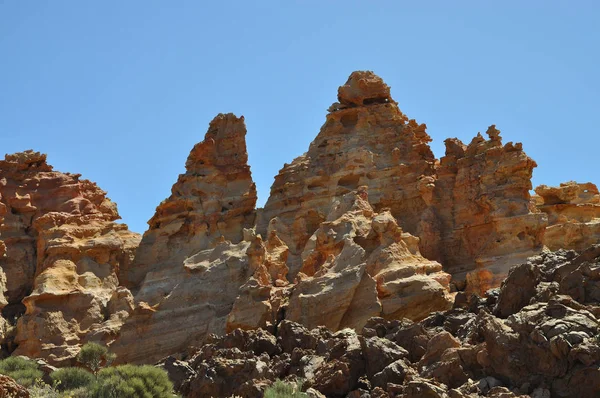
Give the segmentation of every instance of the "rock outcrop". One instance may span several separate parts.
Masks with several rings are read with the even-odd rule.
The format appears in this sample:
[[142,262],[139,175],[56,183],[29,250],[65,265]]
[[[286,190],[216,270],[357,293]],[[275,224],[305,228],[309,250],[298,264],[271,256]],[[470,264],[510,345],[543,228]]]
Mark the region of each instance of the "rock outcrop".
[[[125,271],[127,283],[135,290],[136,307],[131,317],[122,329],[119,341],[112,347],[121,362],[152,362],[190,346],[200,344],[209,333],[224,333],[228,317],[241,288],[254,273],[250,256],[246,254],[252,245],[251,238],[244,239],[244,230],[254,226],[256,191],[247,162],[245,118],[221,114],[212,120],[204,140],[193,148],[186,162],[186,171],[173,186],[171,196],[160,204],[149,222],[149,229],[144,235],[133,264]],[[134,343],[137,349],[130,349]]]
[[354,72],[338,92],[338,102],[330,107],[325,123],[305,154],[286,164],[276,177],[258,224],[258,232],[264,234],[268,231],[275,231],[290,249],[289,263],[292,278],[302,265],[301,255],[309,239],[327,217],[335,200],[363,185],[369,186],[369,201],[377,213],[387,207],[406,232],[417,236],[421,214],[427,207],[431,193],[435,159],[428,143],[431,139],[425,131],[426,126],[408,118],[400,110],[390,94],[390,88],[377,76],[371,72]]
[[113,222],[120,218],[116,207],[95,184],[87,180],[80,180],[80,175],[54,171],[46,161],[46,155],[31,151],[11,155],[7,155],[4,161],[0,161],[0,245],[1,249],[0,266],[5,275],[3,316],[11,322],[17,321],[17,331],[14,343],[18,346],[14,354],[46,358],[53,363],[63,363],[77,354],[80,344],[88,340],[111,342],[130,310],[133,300],[128,290],[118,287],[119,271],[131,263],[140,236],[127,230],[127,226]]
[[[326,325],[334,329],[351,327],[359,330],[371,316],[404,316],[420,320],[432,311],[448,309],[451,304],[448,286],[450,276],[443,272],[440,264],[423,258],[418,251],[418,239],[402,230],[388,210],[376,215],[369,203],[365,186],[347,193],[331,206],[329,213],[307,240],[300,273],[290,283],[287,262],[291,250],[274,229],[269,230],[266,240],[252,230],[256,193],[246,161],[245,130],[243,119],[230,115],[219,115],[211,124],[206,139],[192,150],[185,175],[180,176],[169,199],[160,204],[140,245],[136,259],[127,272],[135,290],[136,309],[122,329],[120,338],[112,347],[121,362],[157,361],[167,355],[185,351],[191,345],[200,345],[210,333],[222,334],[237,328],[246,329],[262,328],[273,330],[282,319],[295,319],[312,326]],[[136,281],[145,274],[143,281],[135,288]],[[212,141],[229,143],[221,145],[209,144]],[[129,347],[135,343],[138,348],[134,351]]]
[[558,187],[549,187],[543,184],[535,188],[536,195],[533,200],[539,210],[547,214],[549,223],[544,235],[544,244],[552,250],[564,249],[580,251],[585,249],[591,245],[600,243],[600,196],[597,186],[591,183],[579,184],[571,180],[570,182],[563,183]]
[[[276,380],[282,379],[294,384],[301,379],[301,389],[315,397],[504,397],[591,397],[600,394],[600,347],[598,337],[600,309],[594,293],[600,285],[600,247],[593,247],[579,255],[571,250],[533,256],[528,262],[513,268],[501,289],[490,290],[483,298],[459,293],[452,310],[435,313],[418,323],[404,319],[386,320],[378,317],[370,319],[359,334],[349,328],[335,332],[322,327],[311,329],[287,320],[281,322],[275,332],[235,330],[224,337],[211,336],[203,347],[191,352],[186,361],[170,358],[161,365],[178,381],[176,387],[185,397],[224,396],[257,397]],[[523,288],[523,280],[534,264],[539,274],[527,278],[531,285],[526,296],[518,294]],[[578,296],[573,292],[576,287],[586,286],[584,295]],[[580,273],[588,279],[574,281]],[[518,302],[508,306],[515,298]]]
[[492,125],[487,129],[488,141],[479,134],[467,146],[457,139],[446,139],[446,155],[440,159],[434,191],[434,215],[426,219],[439,229],[439,236],[420,236],[427,246],[424,252],[439,260],[453,277],[458,287],[465,286],[468,290],[482,293],[490,288],[498,286],[506,276],[510,268],[543,249],[543,237],[547,221],[544,215],[537,212],[530,202],[531,176],[536,163],[525,154],[520,143],[503,145],[499,131]]
[[327,218],[311,236],[302,254],[303,262],[286,311],[286,319],[298,322],[309,327],[325,326],[332,330],[349,328],[360,330],[371,316],[382,316],[392,319],[404,317],[416,320],[424,318],[431,312],[450,308],[451,301],[448,291],[450,276],[443,272],[440,263],[423,259],[418,250],[418,239],[402,230],[388,209],[377,215],[369,204],[366,187],[360,187],[357,191],[349,193],[334,203]]
[[520,143],[503,145],[498,130],[492,125],[488,130],[488,141],[478,134],[468,146],[456,139],[446,139],[446,155],[438,163],[431,152],[425,125],[409,119],[400,110],[390,94],[390,88],[373,72],[354,72],[338,92],[338,102],[331,106],[324,125],[306,153],[285,166],[276,177],[268,200],[258,222],[258,232],[274,231],[290,249],[288,264],[293,278],[302,265],[302,254],[310,237],[326,219],[334,202],[346,193],[362,185],[368,185],[370,202],[377,213],[387,208],[403,230],[419,238],[420,251],[425,257],[442,263],[447,271],[453,275],[457,289],[482,292],[499,284],[510,267],[541,251],[546,218],[530,204],[531,175],[536,163],[525,154]]

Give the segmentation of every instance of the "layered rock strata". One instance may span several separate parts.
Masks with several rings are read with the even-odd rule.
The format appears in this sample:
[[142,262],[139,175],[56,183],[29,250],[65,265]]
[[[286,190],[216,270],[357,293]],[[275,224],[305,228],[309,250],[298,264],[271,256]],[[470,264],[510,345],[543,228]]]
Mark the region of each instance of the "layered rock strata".
[[427,207],[427,201],[432,187],[428,184],[434,174],[435,158],[427,143],[431,141],[425,130],[426,126],[408,118],[400,110],[390,94],[390,88],[377,76],[371,72],[354,72],[338,91],[338,102],[330,107],[325,123],[305,154],[286,164],[276,177],[258,225],[258,231],[263,234],[273,229],[290,249],[289,263],[292,277],[301,265],[301,255],[310,237],[326,219],[335,199],[363,185],[368,185],[370,202],[377,212],[387,207],[406,232],[417,234],[421,214]]
[[[121,337],[112,347],[121,362],[151,362],[202,343],[210,333],[222,334],[237,328],[246,329],[262,328],[273,330],[282,319],[294,319],[310,325],[326,325],[334,329],[349,327],[360,329],[371,316],[423,318],[431,311],[449,308],[451,301],[448,291],[449,275],[443,272],[440,264],[423,258],[418,251],[418,239],[402,231],[388,209],[377,215],[369,203],[366,186],[348,192],[330,206],[329,212],[307,239],[304,251],[298,255],[302,265],[296,278],[289,278],[287,262],[291,251],[276,229],[270,229],[264,237],[252,230],[256,193],[246,161],[245,130],[243,119],[230,115],[219,115],[211,124],[205,140],[194,148],[187,163],[187,171],[174,186],[173,195],[159,206],[142,241],[135,261],[128,271],[132,282],[145,274],[136,294],[136,309],[121,331]],[[228,140],[228,145],[206,144]],[[132,343],[139,348],[131,350]]]
[[535,188],[536,195],[533,200],[539,210],[548,216],[549,225],[545,232],[544,244],[552,250],[565,249],[580,251],[593,244],[600,243],[600,196],[597,186],[591,183],[585,183],[581,184],[571,181],[563,184],[558,187],[549,187],[545,185],[541,185]]
[[434,191],[433,215],[425,218],[431,223],[438,226],[439,236],[430,236],[425,233],[421,238],[426,246],[423,250],[444,264],[445,270],[453,275],[456,284],[460,287],[466,280],[466,289],[482,293],[492,287],[498,286],[506,276],[510,267],[543,250],[543,237],[547,221],[545,215],[536,211],[530,202],[531,176],[536,163],[525,154],[520,143],[509,142],[503,145],[499,131],[492,125],[487,129],[488,140],[479,134],[467,146],[457,139],[446,139],[446,155],[440,159]]
[[363,184],[369,186],[370,203],[377,212],[387,208],[403,230],[420,238],[420,251],[427,258],[441,262],[454,277],[458,288],[481,292],[500,283],[511,267],[543,249],[542,237],[546,223],[545,217],[530,204],[531,175],[536,163],[524,153],[520,143],[503,145],[499,132],[494,126],[489,127],[487,141],[479,133],[468,146],[457,139],[446,139],[446,155],[438,163],[430,150],[426,126],[404,116],[391,96],[389,87],[373,72],[354,72],[338,91],[338,102],[331,106],[324,125],[306,153],[285,166],[276,177],[268,200],[258,222],[258,232],[275,231],[291,250],[288,261],[292,278],[302,265],[302,254],[311,235],[326,218],[334,202],[347,192]]
[[[136,291],[136,308],[130,319],[121,331],[120,340],[112,347],[121,362],[152,362],[191,345],[198,344],[210,333],[224,333],[227,318],[242,285],[254,274],[250,257],[246,254],[251,247],[251,236],[244,240],[244,229],[253,227],[255,216],[256,190],[247,161],[245,118],[229,114],[220,114],[211,121],[204,140],[192,148],[186,163],[186,170],[173,186],[171,196],[159,205],[149,223],[149,230],[145,232],[134,262],[126,272],[126,280]],[[130,349],[134,343],[137,349]]]
[[78,352],[80,344],[88,340],[111,342],[132,307],[133,299],[128,290],[119,287],[118,274],[131,263],[140,236],[127,230],[127,226],[113,222],[120,218],[116,207],[93,182],[79,179],[80,175],[54,171],[46,161],[46,155],[31,151],[8,155],[0,162],[0,248],[0,266],[5,275],[3,315],[11,322],[17,321],[17,331],[14,343],[18,346],[14,354],[46,358],[53,363],[68,361]]

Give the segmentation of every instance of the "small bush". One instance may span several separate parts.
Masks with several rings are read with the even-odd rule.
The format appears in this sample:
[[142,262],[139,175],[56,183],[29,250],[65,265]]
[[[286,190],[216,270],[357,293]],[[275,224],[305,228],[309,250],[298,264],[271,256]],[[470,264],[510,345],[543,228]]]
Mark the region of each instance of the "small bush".
[[77,356],[77,361],[90,369],[93,373],[97,373],[100,368],[109,364],[114,360],[114,355],[109,353],[106,347],[93,342],[89,342],[84,344],[81,349]]
[[39,370],[36,362],[22,357],[10,357],[0,361],[0,374],[6,375],[13,378],[17,383],[27,387],[33,386],[37,379],[41,379],[43,376],[43,372]]
[[28,389],[29,394],[30,398],[62,398],[60,393],[55,387],[45,384],[41,379],[37,379],[34,384],[30,387]]
[[173,391],[173,386],[164,370],[148,365],[139,366],[129,365],[121,365],[119,366],[102,369],[98,374],[98,383],[93,386],[90,396],[92,398],[161,398],[174,397]]
[[60,391],[69,391],[77,389],[81,387],[87,387],[94,383],[95,379],[94,375],[82,368],[74,367],[65,367],[55,371],[50,374],[51,379]]
[[309,396],[301,391],[301,382],[298,382],[296,385],[277,380],[272,386],[267,388],[264,394],[264,398],[306,398]]

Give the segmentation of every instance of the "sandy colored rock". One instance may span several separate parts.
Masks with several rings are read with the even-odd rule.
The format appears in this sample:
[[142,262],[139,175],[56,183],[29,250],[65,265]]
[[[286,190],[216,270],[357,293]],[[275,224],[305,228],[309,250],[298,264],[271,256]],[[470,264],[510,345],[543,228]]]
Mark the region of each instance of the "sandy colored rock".
[[500,133],[494,126],[489,126],[487,141],[479,133],[468,146],[456,139],[446,139],[446,156],[436,162],[428,144],[431,140],[424,124],[420,124],[404,115],[390,95],[390,89],[375,73],[358,71],[351,74],[348,80],[338,91],[338,101],[329,108],[325,123],[305,154],[286,164],[275,178],[270,196],[258,220],[258,232],[276,231],[289,248],[288,264],[292,279],[302,266],[302,256],[309,239],[327,217],[333,204],[346,193],[362,185],[369,186],[370,203],[377,213],[387,209],[404,231],[420,238],[419,249],[425,258],[440,262],[454,278],[458,289],[481,292],[499,285],[510,267],[541,251],[546,219],[530,202],[531,177],[535,162],[526,155],[520,143],[503,145]]
[[581,184],[572,181],[562,184],[558,187],[549,187],[543,184],[535,188],[537,196],[533,198],[538,209],[548,215],[549,224],[544,237],[544,243],[550,250],[567,249],[581,251],[591,245],[600,243],[600,196],[597,186],[591,183],[585,183]]
[[435,159],[427,143],[431,140],[425,131],[426,126],[408,118],[400,110],[391,97],[389,87],[377,76],[371,72],[353,72],[345,85],[339,88],[338,103],[333,104],[319,133],[305,154],[286,164],[276,177],[258,224],[258,232],[264,235],[268,231],[275,231],[290,249],[289,263],[292,279],[302,265],[301,255],[309,239],[327,217],[335,200],[363,185],[369,185],[369,200],[376,212],[388,207],[404,230],[412,234],[417,234],[421,214],[426,208],[429,193],[421,180],[433,176]]
[[366,187],[360,187],[357,191],[346,194],[338,202],[334,203],[326,221],[322,223],[309,240],[302,255],[304,261],[291,295],[286,313],[287,319],[312,327],[325,326],[333,330],[349,327],[358,330],[362,329],[368,319],[374,316],[393,318],[405,317],[416,320],[424,318],[432,311],[444,310],[450,307],[451,301],[448,291],[449,275],[444,273],[440,264],[423,258],[418,251],[418,239],[402,231],[389,211],[378,214],[374,212],[369,203]]
[[0,162],[0,238],[3,242],[5,255],[0,256],[0,265],[6,277],[4,316],[12,322],[18,320],[15,342],[18,346],[14,354],[45,358],[52,364],[70,360],[78,351],[80,344],[88,340],[110,342],[128,314],[127,304],[116,305],[115,300],[121,302],[132,298],[129,293],[117,297],[119,271],[130,264],[140,236],[127,230],[127,226],[113,222],[120,218],[116,207],[95,184],[87,180],[80,180],[80,175],[54,171],[46,161],[46,155],[31,151],[8,155]]
[[[158,206],[139,247],[134,263],[126,271],[128,283],[135,288],[136,310],[121,331],[119,339],[112,347],[120,362],[155,362],[166,356],[180,352],[193,345],[198,345],[211,333],[225,333],[228,316],[238,296],[245,293],[257,306],[252,309],[261,310],[260,298],[263,293],[269,296],[269,287],[263,290],[260,274],[266,257],[262,240],[258,241],[248,229],[254,227],[256,191],[247,162],[244,119],[231,114],[220,114],[211,121],[204,140],[193,147],[186,162],[186,172],[180,176],[172,189],[172,195]],[[265,326],[259,323],[254,327]]]

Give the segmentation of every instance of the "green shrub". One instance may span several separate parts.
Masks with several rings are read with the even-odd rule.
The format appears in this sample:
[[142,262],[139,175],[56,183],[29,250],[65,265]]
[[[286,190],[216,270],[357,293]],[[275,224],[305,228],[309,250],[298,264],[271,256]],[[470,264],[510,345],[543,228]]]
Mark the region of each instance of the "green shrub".
[[6,375],[13,378],[18,383],[26,387],[33,386],[37,379],[41,379],[43,376],[43,372],[39,370],[36,362],[22,357],[9,357],[0,361],[0,374]]
[[94,375],[82,368],[74,367],[65,367],[55,371],[50,374],[51,379],[60,391],[68,391],[83,387],[87,387],[94,383],[95,379]]
[[81,349],[77,356],[77,361],[90,369],[93,373],[97,373],[100,368],[109,364],[114,360],[114,355],[109,353],[106,347],[93,342],[89,342],[84,344]]
[[31,387],[27,388],[31,398],[62,398],[60,392],[56,388],[45,383],[41,379],[37,379],[35,383]]
[[264,398],[306,398],[309,396],[301,391],[302,382],[298,382],[296,385],[277,380],[272,386],[267,388],[264,394]]
[[164,370],[148,365],[139,366],[129,365],[121,365],[119,366],[102,369],[98,374],[98,382],[93,387],[90,396],[92,398],[161,398],[174,397],[173,391],[173,386]]

